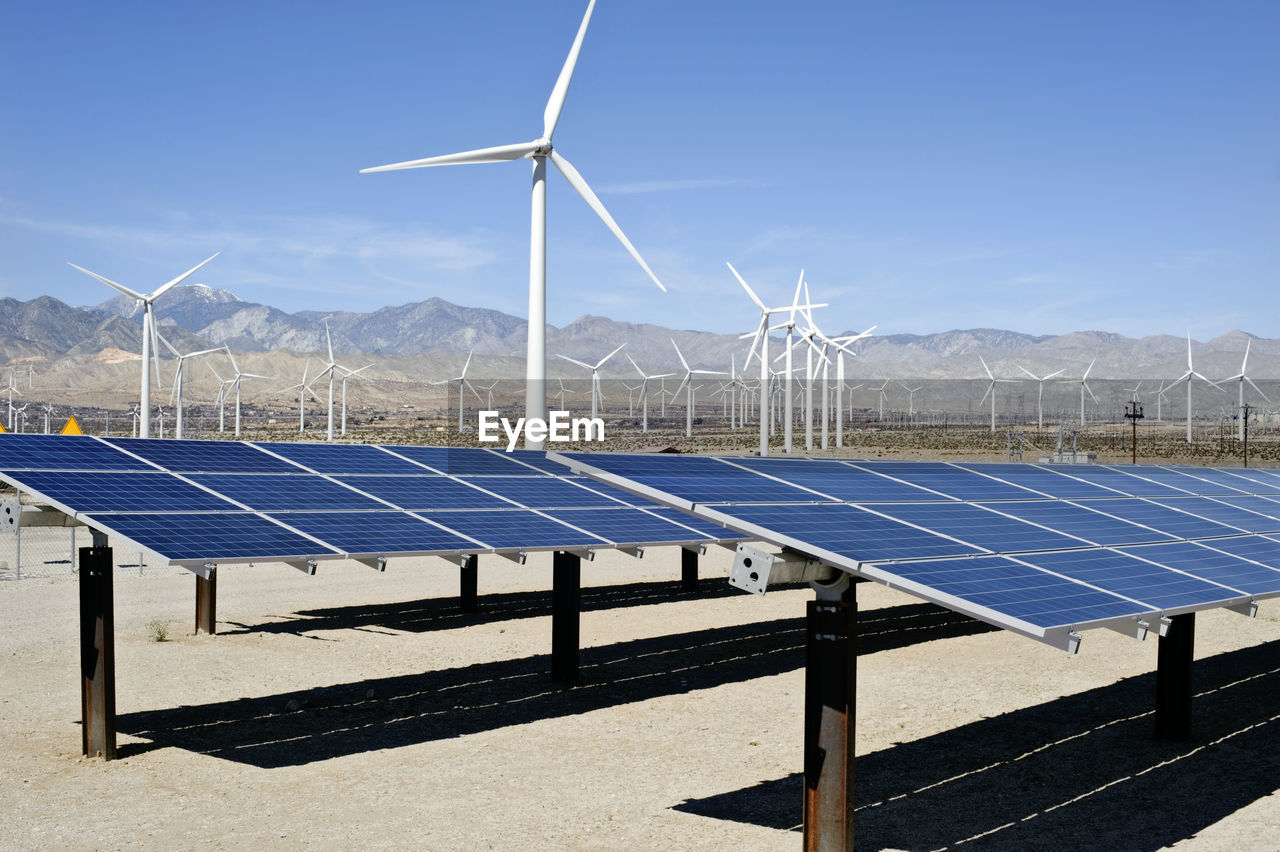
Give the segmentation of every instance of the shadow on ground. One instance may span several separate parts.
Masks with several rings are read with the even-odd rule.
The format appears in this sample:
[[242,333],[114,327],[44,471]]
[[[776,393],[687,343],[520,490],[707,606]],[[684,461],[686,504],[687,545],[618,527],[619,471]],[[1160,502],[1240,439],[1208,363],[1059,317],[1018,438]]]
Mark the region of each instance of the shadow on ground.
[[[304,764],[340,756],[458,736],[768,676],[801,668],[804,664],[804,621],[802,617],[688,632],[585,649],[581,653],[581,684],[568,689],[549,681],[550,655],[544,655],[315,688],[270,696],[119,715],[118,730],[151,741],[151,745],[121,746],[121,755],[169,745],[266,768]],[[868,612],[861,623],[860,649],[865,654],[921,642],[992,631],[987,625],[928,604],[911,604]]]
[[[1193,740],[1184,744],[1154,739],[1154,674],[1130,678],[1111,685],[987,719],[857,758],[856,842],[861,849],[940,849],[949,847],[1015,849],[1088,847],[1106,849],[1155,850],[1186,838],[1280,788],[1280,641],[1197,661]],[[803,778],[799,773],[739,790],[682,803],[674,809],[708,817],[799,830]],[[1270,849],[1276,839],[1251,838],[1244,843]]]

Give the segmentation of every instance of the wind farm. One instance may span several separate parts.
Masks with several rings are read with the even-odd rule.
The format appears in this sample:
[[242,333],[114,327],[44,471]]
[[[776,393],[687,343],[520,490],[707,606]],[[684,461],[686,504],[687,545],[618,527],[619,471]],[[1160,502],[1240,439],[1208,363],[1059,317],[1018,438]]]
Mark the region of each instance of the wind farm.
[[0,784],[0,848],[233,846],[682,849],[1048,847],[1247,849],[1274,833],[1280,803],[1274,712],[1280,583],[1280,251],[1273,225],[1277,11],[1261,3],[1214,8],[965,4],[705,3],[393,4],[208,9],[22,5],[9,14],[6,58],[15,70],[0,195],[0,599],[9,783]]

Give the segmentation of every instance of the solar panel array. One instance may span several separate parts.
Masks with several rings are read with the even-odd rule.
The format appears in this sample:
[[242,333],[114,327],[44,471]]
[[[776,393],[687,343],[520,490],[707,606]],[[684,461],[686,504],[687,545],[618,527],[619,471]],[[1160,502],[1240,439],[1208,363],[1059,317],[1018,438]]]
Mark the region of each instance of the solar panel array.
[[414,555],[441,555],[548,550],[577,550],[669,544],[693,545],[741,539],[722,527],[576,475],[537,452],[502,453],[486,449],[289,443],[254,443],[0,434],[0,478],[101,530],[120,537],[173,563],[192,567],[209,563]]
[[1071,647],[1080,628],[1132,624],[1211,607],[1240,606],[1280,594],[1280,471],[1166,466],[1087,466],[713,457],[688,458],[598,453],[551,454],[599,481],[665,502],[866,578],[877,580],[1000,626],[1064,647]]

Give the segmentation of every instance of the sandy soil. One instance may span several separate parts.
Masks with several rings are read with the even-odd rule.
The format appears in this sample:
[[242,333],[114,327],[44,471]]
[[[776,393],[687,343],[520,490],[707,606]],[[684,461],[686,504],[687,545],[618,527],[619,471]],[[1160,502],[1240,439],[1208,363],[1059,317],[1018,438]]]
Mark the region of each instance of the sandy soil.
[[[118,703],[121,759],[113,763],[80,757],[76,581],[69,576],[0,583],[0,715],[5,755],[0,761],[0,847],[19,849],[215,848],[626,849],[796,849],[799,836],[804,589],[780,590],[758,599],[727,588],[728,551],[716,550],[703,559],[701,592],[680,592],[677,550],[651,550],[643,560],[609,552],[584,565],[583,686],[562,690],[548,681],[550,558],[536,554],[525,567],[495,557],[481,560],[482,614],[456,613],[457,569],[440,559],[393,561],[384,575],[352,564],[325,564],[313,578],[281,565],[225,567],[219,575],[219,636],[190,636],[195,581],[183,571],[116,572]],[[1280,825],[1280,626],[1275,606],[1264,605],[1257,620],[1217,611],[1198,616],[1195,737],[1189,744],[1161,743],[1151,736],[1156,646],[1106,631],[1090,632],[1076,657],[974,622],[879,587],[860,585],[857,844],[862,848],[1275,849]],[[167,622],[171,641],[153,642],[148,624]]]

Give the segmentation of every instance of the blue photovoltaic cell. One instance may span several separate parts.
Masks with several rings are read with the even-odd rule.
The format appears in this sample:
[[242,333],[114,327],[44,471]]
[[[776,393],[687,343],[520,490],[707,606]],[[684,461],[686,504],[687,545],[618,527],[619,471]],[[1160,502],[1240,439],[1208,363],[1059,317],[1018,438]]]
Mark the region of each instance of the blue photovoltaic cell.
[[212,561],[239,559],[269,560],[335,553],[330,549],[287,530],[257,515],[245,513],[232,513],[212,515],[148,514],[103,514],[92,516],[99,519],[101,526],[172,560],[201,559]]
[[612,509],[566,509],[552,510],[545,513],[556,519],[588,531],[607,540],[620,544],[651,544],[685,542],[698,539],[697,533],[640,509],[621,507]]
[[482,489],[493,492],[526,507],[537,508],[601,507],[625,505],[616,500],[583,486],[549,476],[533,475],[529,476],[488,476],[468,477],[467,481]]
[[1169,470],[1184,476],[1191,477],[1195,484],[1186,488],[1201,496],[1235,496],[1241,493],[1260,493],[1261,489],[1255,487],[1256,484],[1233,475],[1226,471],[1213,468],[1188,466],[1169,466]]
[[408,446],[386,445],[386,449],[419,463],[451,475],[526,475],[532,472],[528,467],[503,453],[496,453],[479,448],[417,447]]
[[1280,500],[1263,496],[1255,496],[1247,495],[1236,497],[1217,497],[1218,501],[1264,515],[1274,519],[1280,520]]
[[384,512],[293,512],[268,515],[305,533],[325,541],[342,552],[354,554],[384,554],[398,552],[447,552],[474,551],[480,548],[474,543],[405,513],[388,511]]
[[251,508],[258,511],[385,509],[389,507],[317,475],[299,472],[289,475],[261,474],[194,474],[190,479]]
[[1032,554],[1018,558],[1028,563],[1101,588],[1111,593],[1136,599],[1156,610],[1211,604],[1239,597],[1238,593],[1199,579],[1158,567],[1117,551],[1094,549],[1082,551]]
[[733,465],[742,465],[759,474],[783,478],[787,483],[811,489],[841,501],[856,502],[915,502],[949,500],[945,496],[850,466],[841,462],[824,460],[806,462],[799,459],[772,459],[745,458],[732,460]]
[[409,511],[428,509],[484,509],[511,508],[513,504],[447,476],[429,474],[422,476],[343,476],[335,478],[359,490]]
[[1144,525],[1181,539],[1239,534],[1240,530],[1205,519],[1183,513],[1147,500],[1132,498],[1121,498],[1113,500],[1082,502],[1100,512],[1118,517],[1131,522]]
[[155,470],[154,466],[126,455],[91,436],[36,435],[0,433],[0,469],[15,470],[66,470],[89,471],[126,470]]
[[1000,515],[972,504],[868,504],[866,508],[941,534],[967,542],[979,548],[999,553],[1068,548],[1086,546],[1086,542],[1012,518]]
[[1122,495],[1116,491],[1071,477],[1068,470],[1059,471],[1027,464],[1015,464],[957,463],[958,467],[988,475],[1051,497],[1060,498],[1115,497]]
[[1180,570],[1202,579],[1221,584],[1251,595],[1258,595],[1280,592],[1280,572],[1220,551],[1221,539],[1201,544],[1191,542],[1128,548],[1123,551],[1173,569]]
[[1174,537],[1102,514],[1109,501],[1091,501],[1075,504],[1055,501],[1000,502],[989,505],[993,510],[1048,527],[1054,530],[1100,545],[1113,545],[1168,541]]
[[1246,468],[1244,469],[1230,469],[1231,473],[1240,475],[1255,480],[1264,485],[1280,486],[1280,469],[1274,468]]
[[703,518],[697,517],[676,509],[658,506],[654,504],[648,511],[669,521],[693,529],[689,534],[690,540],[695,542],[708,541],[734,541],[743,540],[748,537]]
[[1268,533],[1280,532],[1280,523],[1273,518],[1242,508],[1226,504],[1215,499],[1204,497],[1188,497],[1184,498],[1163,498],[1152,500],[1159,504],[1235,527],[1245,532]]
[[1264,566],[1280,570],[1280,541],[1265,536],[1241,536],[1243,537],[1216,539],[1205,543],[1207,547],[1223,551],[1235,556],[1260,563]]
[[526,511],[514,509],[501,511],[443,511],[418,513],[449,528],[499,550],[548,549],[586,547],[608,543],[598,537],[580,532],[554,520]]
[[560,476],[568,475],[570,471],[567,465],[547,459],[545,451],[516,449],[508,453],[503,452],[503,456],[517,462],[534,467],[544,472]]
[[878,567],[902,578],[916,582],[949,596],[962,599],[1042,628],[1070,626],[1092,621],[1129,616],[1146,610],[1132,602],[1002,557],[973,557],[975,558],[899,563]]
[[1221,470],[1215,471],[1227,478],[1222,481],[1240,488],[1253,495],[1280,496],[1280,481],[1254,469],[1237,469]]
[[218,497],[166,473],[102,472],[58,472],[32,471],[15,474],[4,470],[5,475],[12,476],[22,483],[23,489],[38,493],[77,512],[212,512],[235,511],[238,507]]
[[907,480],[917,486],[930,489],[960,500],[973,501],[982,500],[1027,499],[1039,496],[1026,489],[992,479],[969,470],[943,463],[887,461],[859,462],[856,467]]
[[108,441],[114,446],[142,457],[169,471],[177,473],[209,472],[230,473],[287,473],[300,471],[295,465],[264,452],[252,445],[234,441],[179,441],[168,439],[112,438]]
[[845,504],[789,506],[776,505],[711,507],[714,511],[722,511],[750,525],[836,553],[857,563],[900,558],[914,558],[969,555],[980,552],[977,548],[879,516]]
[[1069,465],[1069,470],[1065,471],[1065,475],[1085,480],[1130,496],[1169,496],[1186,495],[1184,491],[1143,478],[1138,474],[1148,469],[1144,465],[1133,469],[1133,474],[1120,470],[1103,466],[1085,464]]
[[[618,487],[583,476],[575,475],[562,475],[557,479],[588,488],[598,493],[629,505],[637,505],[645,507],[659,506],[651,498],[639,497]],[[486,479],[481,477],[469,479],[482,486]]]
[[1142,466],[1134,470],[1142,477],[1178,489],[1186,495],[1237,495],[1244,492],[1240,489],[1227,486],[1169,468],[1157,466]]
[[421,467],[387,453],[374,446],[362,445],[299,443],[261,443],[255,445],[286,458],[308,469],[325,474],[408,474],[427,473]]

